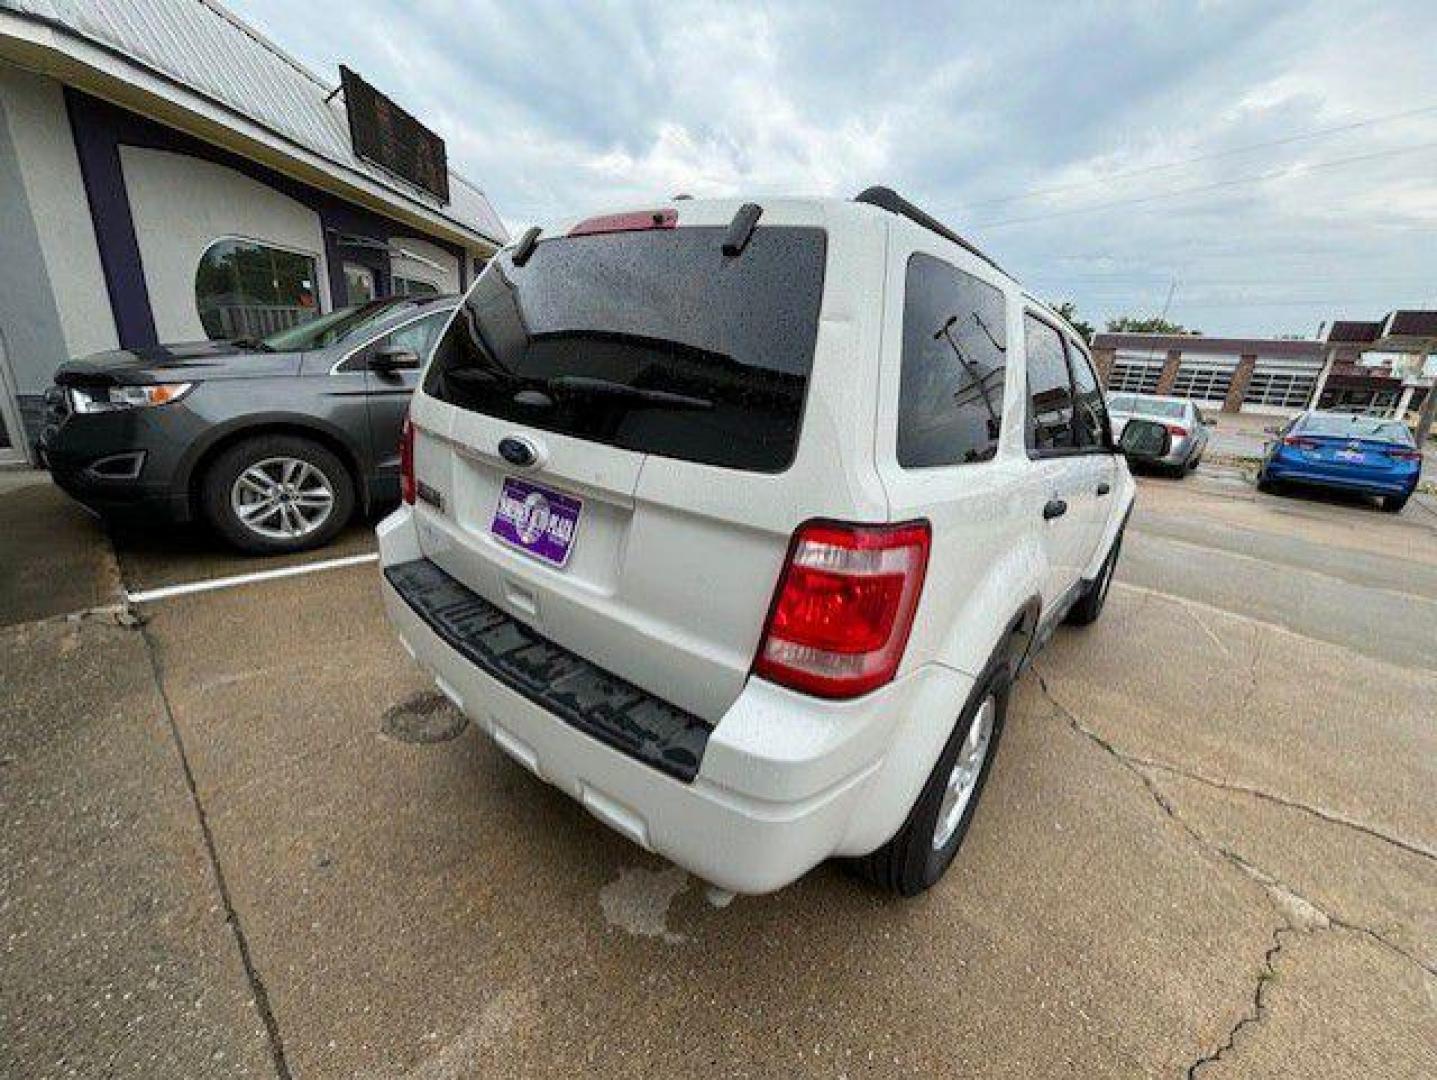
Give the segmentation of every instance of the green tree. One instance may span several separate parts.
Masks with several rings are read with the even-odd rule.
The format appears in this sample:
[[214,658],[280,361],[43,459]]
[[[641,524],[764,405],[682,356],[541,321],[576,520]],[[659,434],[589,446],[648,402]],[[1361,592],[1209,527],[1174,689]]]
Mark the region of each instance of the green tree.
[[1064,301],[1054,306],[1054,310],[1072,326],[1082,337],[1085,342],[1091,343],[1096,329],[1088,322],[1078,317],[1075,303],[1071,301]]
[[1120,332],[1158,334],[1171,334],[1201,336],[1200,330],[1186,328],[1179,324],[1171,322],[1160,316],[1141,317],[1124,315],[1107,321],[1106,325],[1108,332]]

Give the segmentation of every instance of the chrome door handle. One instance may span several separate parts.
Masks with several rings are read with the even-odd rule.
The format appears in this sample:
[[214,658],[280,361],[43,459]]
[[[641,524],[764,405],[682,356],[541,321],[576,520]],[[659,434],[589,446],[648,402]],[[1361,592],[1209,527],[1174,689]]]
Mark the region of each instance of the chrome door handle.
[[1058,498],[1052,498],[1043,506],[1043,518],[1046,520],[1052,520],[1065,514],[1068,508],[1066,501]]

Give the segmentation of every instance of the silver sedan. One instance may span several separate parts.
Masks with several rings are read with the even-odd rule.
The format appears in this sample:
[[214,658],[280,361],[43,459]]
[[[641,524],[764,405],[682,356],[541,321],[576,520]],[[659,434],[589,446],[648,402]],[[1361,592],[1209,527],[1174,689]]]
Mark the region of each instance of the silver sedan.
[[1129,419],[1138,418],[1164,423],[1172,436],[1171,450],[1156,463],[1180,475],[1196,468],[1208,444],[1211,427],[1196,404],[1185,398],[1129,393],[1117,393],[1109,396],[1108,407],[1115,441],[1119,438]]

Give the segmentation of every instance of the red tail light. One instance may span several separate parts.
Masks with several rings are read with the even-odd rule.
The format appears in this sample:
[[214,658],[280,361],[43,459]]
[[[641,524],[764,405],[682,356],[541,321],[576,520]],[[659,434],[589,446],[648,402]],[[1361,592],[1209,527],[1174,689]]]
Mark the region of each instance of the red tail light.
[[567,234],[571,237],[608,233],[662,229],[672,229],[677,226],[678,212],[670,209],[628,212],[602,216],[587,219],[574,226]]
[[1319,445],[1317,441],[1313,439],[1290,435],[1283,438],[1283,444],[1289,447],[1306,450],[1316,449]]
[[401,487],[401,495],[404,503],[413,505],[416,498],[416,483],[414,467],[414,428],[407,414],[402,425],[399,452]]
[[1188,436],[1189,432],[1188,429],[1178,424],[1170,423],[1165,426],[1169,433],[1175,438]]
[[930,529],[926,521],[886,527],[814,522],[801,526],[796,533],[772,605],[753,670],[775,683],[822,697],[843,698],[858,696],[892,680],[903,656],[923,584],[930,547]]
[[1388,456],[1396,460],[1407,461],[1420,461],[1422,457],[1422,451],[1415,449],[1391,449],[1387,451]]

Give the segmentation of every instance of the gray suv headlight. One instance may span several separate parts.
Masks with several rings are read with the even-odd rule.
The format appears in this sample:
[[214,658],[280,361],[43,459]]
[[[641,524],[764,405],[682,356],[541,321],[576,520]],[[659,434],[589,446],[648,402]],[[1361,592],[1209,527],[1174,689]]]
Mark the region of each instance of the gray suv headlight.
[[190,382],[179,383],[113,386],[104,388],[70,388],[69,393],[72,408],[75,413],[85,414],[157,406],[173,403],[186,395],[196,385]]

